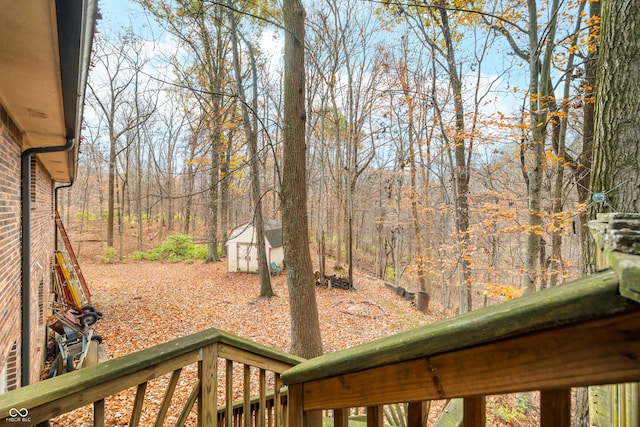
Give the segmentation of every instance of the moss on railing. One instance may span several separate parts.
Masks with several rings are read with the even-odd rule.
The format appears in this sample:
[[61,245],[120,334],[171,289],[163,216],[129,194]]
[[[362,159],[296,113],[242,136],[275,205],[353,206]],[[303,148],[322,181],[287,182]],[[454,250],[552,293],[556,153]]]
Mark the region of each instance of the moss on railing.
[[640,302],[640,213],[608,213],[599,215],[597,219],[589,222],[589,227],[597,246],[596,259],[599,268],[610,268],[616,272],[620,281],[620,293],[625,297]]
[[67,399],[73,396],[73,402],[61,408],[60,413],[88,404],[149,380],[183,366],[197,362],[201,357],[200,352],[202,348],[215,344],[239,349],[288,366],[297,364],[305,360],[292,355],[233,335],[213,328],[164,343],[93,366],[85,368],[15,390],[0,396],[0,424],[9,416],[11,408],[27,408],[30,414],[36,414],[38,406],[49,405],[56,400]]
[[468,313],[364,344],[309,360],[293,367],[282,375],[283,384],[291,384],[353,372],[403,361],[426,357],[495,341],[530,332],[623,312],[636,304],[621,296],[619,290],[619,276],[613,271],[606,271],[557,287]]

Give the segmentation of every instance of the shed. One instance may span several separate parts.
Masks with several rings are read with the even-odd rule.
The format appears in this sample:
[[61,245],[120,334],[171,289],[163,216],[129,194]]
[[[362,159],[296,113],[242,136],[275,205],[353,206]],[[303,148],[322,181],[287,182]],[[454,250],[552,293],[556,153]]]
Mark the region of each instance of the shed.
[[[258,272],[258,263],[257,240],[255,230],[253,223],[245,223],[235,228],[231,231],[227,242],[228,268],[228,272]],[[282,242],[282,224],[280,220],[264,220],[265,239],[267,263],[270,267],[273,262],[282,268],[284,256]]]

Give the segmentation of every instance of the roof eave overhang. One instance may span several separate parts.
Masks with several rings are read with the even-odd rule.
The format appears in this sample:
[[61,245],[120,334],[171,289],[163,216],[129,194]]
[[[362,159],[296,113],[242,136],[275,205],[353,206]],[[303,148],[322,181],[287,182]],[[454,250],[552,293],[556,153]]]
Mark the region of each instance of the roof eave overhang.
[[[67,172],[66,178],[58,181],[72,183],[75,179],[80,142],[85,91],[91,54],[92,42],[95,29],[95,20],[97,8],[97,0],[56,0],[56,13],[58,33],[58,45],[60,61],[61,96],[62,100],[65,136],[59,145],[65,145],[69,139],[74,138],[76,142],[71,150],[66,152]],[[52,154],[43,156],[46,163],[46,156],[55,156]]]
[[75,178],[86,81],[90,60],[98,0],[31,0],[27,2],[14,2],[10,0],[0,0],[7,2],[4,13],[0,15],[0,74],[4,78],[0,82],[0,103],[8,118],[7,122],[21,144],[23,151],[33,148],[36,154],[43,147],[65,147],[70,140],[75,140],[74,148],[68,151],[38,154],[38,158],[54,182],[72,182]]

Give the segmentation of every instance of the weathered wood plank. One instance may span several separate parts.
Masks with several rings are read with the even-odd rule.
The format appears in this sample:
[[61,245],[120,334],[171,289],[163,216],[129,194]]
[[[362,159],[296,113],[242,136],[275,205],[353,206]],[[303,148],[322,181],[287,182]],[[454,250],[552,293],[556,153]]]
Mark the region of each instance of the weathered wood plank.
[[640,302],[640,256],[615,252],[610,252],[608,258],[608,262],[611,268],[615,271],[619,278],[620,284],[620,292],[623,297],[631,299],[637,302]]
[[236,346],[246,351],[259,353],[262,357],[275,359],[287,365],[300,363],[304,359],[230,334],[215,328],[211,328],[137,352],[93,366],[68,373],[43,382],[35,383],[4,395],[0,405],[0,419],[4,420],[9,414],[10,409],[27,401],[35,408],[52,401],[80,393],[107,383],[113,385],[115,377],[143,378],[138,382],[130,384],[109,394],[82,393],[82,395],[92,395],[94,399],[78,398],[78,406],[83,406],[149,379],[145,377],[147,373],[155,371],[157,366],[175,366],[170,360],[180,357],[182,361],[188,360],[188,364],[197,362],[197,350],[210,344],[223,343],[229,346]]
[[244,427],[252,427],[251,406],[251,366],[244,364],[243,367],[243,409]]
[[640,392],[640,385],[637,383],[626,383],[618,386],[624,389],[624,424],[620,425],[633,426],[640,426],[640,408],[638,404]]
[[[80,375],[84,387],[75,393],[69,394],[67,390],[54,387],[60,395],[57,399],[46,387],[33,387],[25,393],[20,393],[25,402],[32,402],[25,396],[30,396],[34,390],[45,390],[49,398],[43,404],[30,406],[29,415],[34,423],[38,423],[53,417],[57,415],[94,402],[126,389],[137,385],[177,369],[198,362],[198,350],[191,352],[155,365],[149,366],[123,376],[114,376],[108,381],[100,375],[98,382],[93,375],[89,375],[89,379],[95,379],[95,383]],[[73,374],[102,367],[108,372],[108,362],[76,371],[39,383],[33,384],[34,386],[47,383],[62,377],[79,378]],[[4,425],[5,418],[0,418],[0,426]],[[42,402],[35,395],[33,401]],[[2,406],[7,403],[3,397]],[[24,389],[16,390],[17,394]],[[71,383],[69,387],[75,389]]]
[[175,425],[175,427],[183,427],[192,409],[195,402],[201,395],[201,384],[199,379],[198,379],[187,400]]
[[[279,361],[289,365],[295,365],[307,360],[305,359],[283,351],[268,347],[250,340],[219,330],[215,330],[218,335],[218,344],[225,344],[234,348],[241,349],[251,353],[259,354],[262,357]],[[251,365],[255,367],[259,365]]]
[[199,363],[199,378],[201,386],[200,399],[198,399],[198,418],[200,427],[214,427],[217,423],[217,402],[218,364],[218,344],[212,344],[203,348],[201,352],[201,359]]
[[550,390],[542,390],[540,394],[540,427],[570,427],[571,423],[571,390],[567,387],[566,389]]
[[303,386],[299,384],[288,386],[288,417],[289,427],[304,427],[304,411],[303,407],[304,403],[303,392]]
[[134,404],[129,426],[134,427],[138,427],[140,423],[140,418],[142,413],[142,409],[145,397],[145,394],[147,386],[147,382],[138,385],[135,398],[134,400]]
[[266,414],[267,400],[266,395],[267,391],[266,378],[266,371],[263,369],[259,369],[259,399],[258,420],[257,427],[266,427]]
[[94,427],[104,427],[105,423],[105,403],[104,398],[95,402],[93,408],[94,424],[93,422]]
[[525,296],[511,301],[470,312],[466,314],[367,343],[344,350],[312,359],[297,365],[282,375],[284,384],[290,384],[347,373],[452,351],[562,325],[623,312],[635,303],[620,296],[618,290],[618,276],[612,271],[605,271],[568,284]]
[[619,277],[621,295],[640,303],[640,213],[600,213],[595,220],[589,221],[589,228],[596,243],[596,268],[600,269],[609,268],[613,269]]
[[154,427],[162,427],[164,424],[165,418],[169,408],[177,384],[182,370],[182,368],[176,370],[172,373],[171,377],[160,406]]
[[305,382],[304,387],[304,410],[382,404],[420,400],[430,400],[479,395],[486,395],[544,389],[553,389],[592,384],[616,383],[640,380],[640,311],[537,332],[519,337],[442,354],[320,380]]
[[226,390],[225,397],[226,401],[225,416],[225,423],[226,427],[233,427],[233,382],[233,360],[227,359],[225,364],[226,370],[226,374],[225,378],[226,384]]
[[275,373],[274,384],[274,427],[279,427],[286,424],[285,421],[286,416],[283,410],[281,390],[282,386],[281,378],[279,373]]
[[219,357],[231,359],[237,362],[275,372],[281,373],[293,366],[292,364],[275,360],[238,348],[224,344],[219,344]]

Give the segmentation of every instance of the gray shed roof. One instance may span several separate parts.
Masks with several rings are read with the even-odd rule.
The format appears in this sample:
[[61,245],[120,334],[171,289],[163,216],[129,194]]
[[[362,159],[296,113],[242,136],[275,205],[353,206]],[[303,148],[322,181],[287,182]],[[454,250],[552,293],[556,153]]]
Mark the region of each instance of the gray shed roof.
[[265,236],[268,240],[272,247],[281,247],[283,243],[282,236],[282,224],[280,220],[274,219],[269,220],[264,220],[264,228]]

